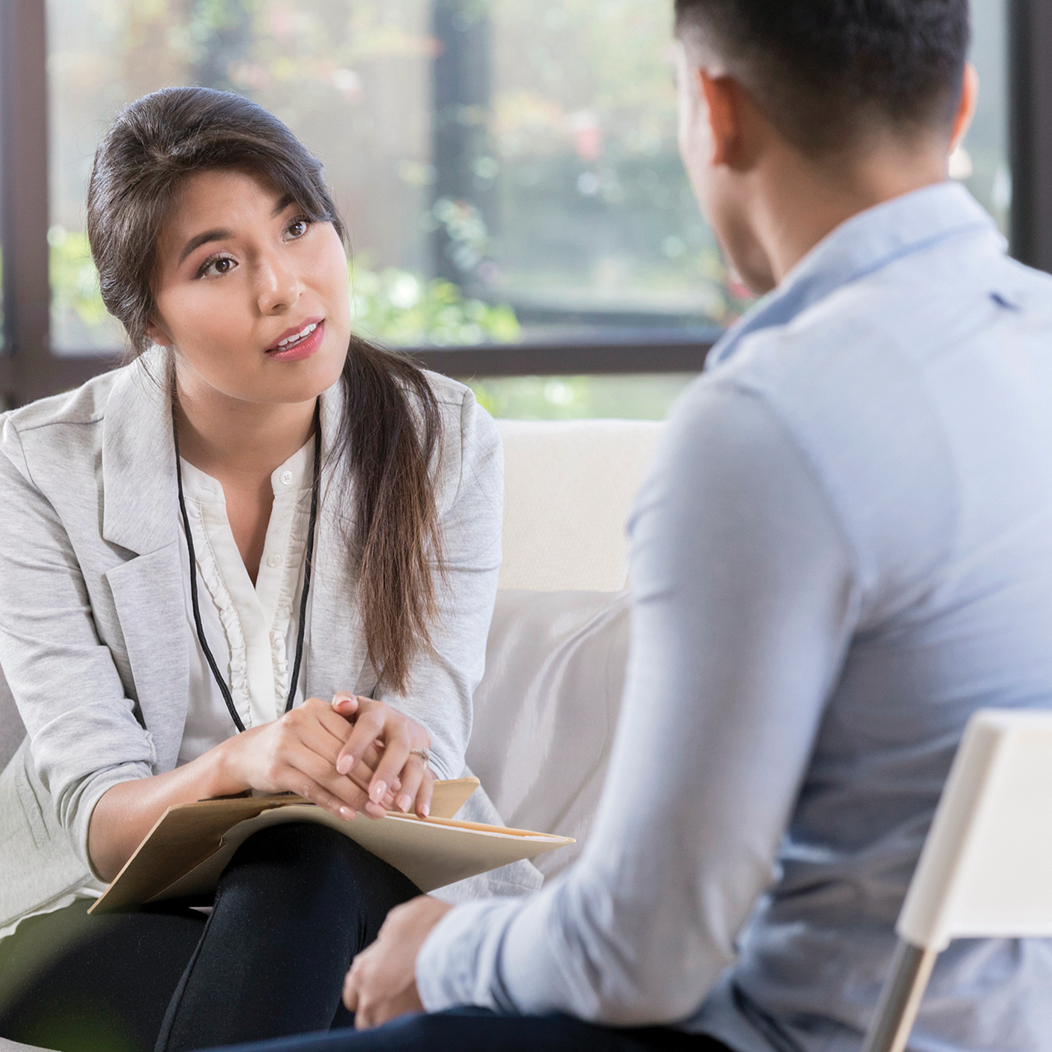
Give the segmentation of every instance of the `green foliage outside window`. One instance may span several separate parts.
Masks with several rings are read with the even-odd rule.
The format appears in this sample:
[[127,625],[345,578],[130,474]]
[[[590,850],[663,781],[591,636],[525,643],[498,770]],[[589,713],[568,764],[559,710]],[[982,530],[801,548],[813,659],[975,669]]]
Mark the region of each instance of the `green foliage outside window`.
[[355,266],[352,271],[351,290],[352,316],[363,333],[396,345],[409,346],[437,345],[448,346],[514,342],[520,337],[520,327],[513,309],[506,305],[496,305],[465,297],[457,285],[442,279],[424,280],[409,271],[391,267],[379,271]]

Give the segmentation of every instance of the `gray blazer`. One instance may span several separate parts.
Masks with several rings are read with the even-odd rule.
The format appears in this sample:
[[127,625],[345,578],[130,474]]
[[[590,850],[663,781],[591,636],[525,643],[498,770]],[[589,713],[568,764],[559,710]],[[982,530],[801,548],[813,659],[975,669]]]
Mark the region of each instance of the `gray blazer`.
[[[161,351],[97,378],[70,394],[53,397],[0,416],[0,760],[10,759],[0,776],[0,928],[92,882],[87,851],[88,826],[94,804],[113,784],[166,771],[175,766],[187,711],[191,630],[187,622],[180,548],[171,415]],[[408,697],[381,695],[425,725],[432,735],[432,765],[438,777],[460,776],[471,725],[471,696],[481,677],[500,560],[502,454],[496,428],[465,386],[432,374],[443,422],[444,438],[435,471],[449,577],[439,596],[442,618],[434,636],[438,659],[417,660]],[[307,696],[329,697],[340,688],[371,696],[376,689],[376,673],[368,661],[356,597],[356,573],[344,543],[332,465],[323,459],[322,490],[304,674]],[[482,891],[520,891],[540,882],[533,867],[506,867]],[[329,452],[341,411],[342,393],[338,384],[322,396],[323,453]],[[470,807],[473,818],[494,821],[497,815],[484,794]]]

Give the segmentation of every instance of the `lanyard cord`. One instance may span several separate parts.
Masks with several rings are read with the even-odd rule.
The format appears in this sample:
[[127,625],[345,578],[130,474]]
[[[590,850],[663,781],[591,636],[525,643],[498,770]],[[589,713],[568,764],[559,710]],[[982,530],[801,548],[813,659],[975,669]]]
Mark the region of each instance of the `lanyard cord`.
[[[292,708],[301,665],[304,642],[306,614],[311,578],[320,478],[320,453],[321,439],[319,402],[316,401],[314,416],[315,445],[313,463],[312,492],[303,586],[301,597],[294,664],[290,680],[289,691],[284,711],[289,712]],[[175,445],[178,498],[189,553],[191,601],[197,636],[215,681],[219,688],[237,730],[242,733],[246,728],[235,707],[230,689],[221,675],[216,661],[207,643],[200,614],[196,568],[196,555],[184,499],[177,432],[173,415],[173,430]]]

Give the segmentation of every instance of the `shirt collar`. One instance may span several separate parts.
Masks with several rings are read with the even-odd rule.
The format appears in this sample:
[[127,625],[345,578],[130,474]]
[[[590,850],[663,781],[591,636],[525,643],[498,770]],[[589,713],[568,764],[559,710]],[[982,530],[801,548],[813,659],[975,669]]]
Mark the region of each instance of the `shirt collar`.
[[706,358],[706,370],[728,359],[747,335],[760,329],[784,324],[837,289],[877,271],[894,261],[964,232],[985,232],[1005,244],[993,220],[961,184],[945,181],[898,197],[861,212],[842,223],[806,254],[775,289],[763,298],[717,342]]

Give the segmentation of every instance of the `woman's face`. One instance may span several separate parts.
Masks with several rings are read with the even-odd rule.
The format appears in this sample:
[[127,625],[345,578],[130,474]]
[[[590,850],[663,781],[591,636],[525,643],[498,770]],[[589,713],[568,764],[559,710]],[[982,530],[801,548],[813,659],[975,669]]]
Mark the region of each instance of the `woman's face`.
[[155,315],[147,333],[154,342],[174,348],[180,387],[223,400],[272,404],[309,401],[338,380],[347,352],[350,330],[346,256],[333,224],[307,221],[299,207],[261,179],[241,171],[220,170],[191,175],[180,187],[180,195],[160,238],[154,287]]

